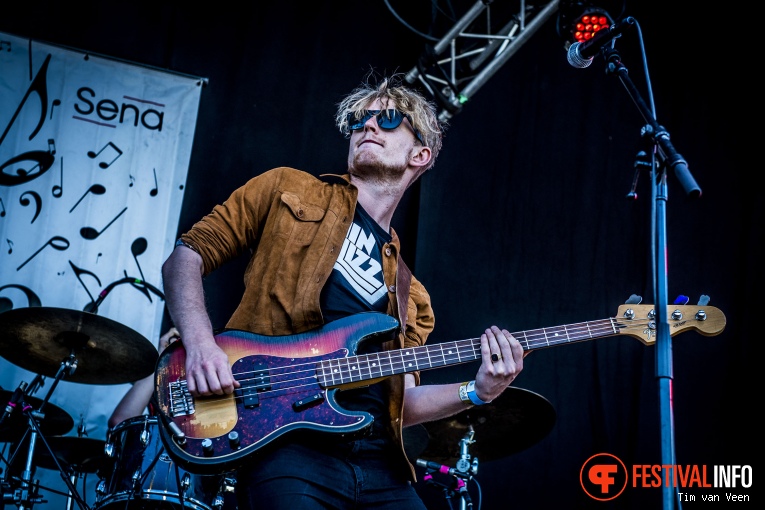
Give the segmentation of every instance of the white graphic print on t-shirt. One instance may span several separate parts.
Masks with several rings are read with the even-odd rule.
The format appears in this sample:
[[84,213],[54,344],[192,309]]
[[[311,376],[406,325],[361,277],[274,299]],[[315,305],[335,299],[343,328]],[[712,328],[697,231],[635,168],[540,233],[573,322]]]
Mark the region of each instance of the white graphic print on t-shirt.
[[334,266],[361,297],[372,305],[379,300],[387,291],[382,278],[381,264],[371,256],[376,247],[376,241],[374,236],[371,232],[367,233],[361,226],[354,222],[348,232],[337,260]]

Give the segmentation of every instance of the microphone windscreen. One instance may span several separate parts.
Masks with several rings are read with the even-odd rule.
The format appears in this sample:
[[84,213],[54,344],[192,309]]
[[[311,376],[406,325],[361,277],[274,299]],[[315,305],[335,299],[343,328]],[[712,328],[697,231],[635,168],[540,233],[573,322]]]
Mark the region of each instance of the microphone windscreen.
[[593,59],[592,57],[588,59],[584,58],[580,53],[579,48],[582,43],[577,42],[570,45],[567,54],[567,59],[569,64],[576,68],[586,68],[592,63]]

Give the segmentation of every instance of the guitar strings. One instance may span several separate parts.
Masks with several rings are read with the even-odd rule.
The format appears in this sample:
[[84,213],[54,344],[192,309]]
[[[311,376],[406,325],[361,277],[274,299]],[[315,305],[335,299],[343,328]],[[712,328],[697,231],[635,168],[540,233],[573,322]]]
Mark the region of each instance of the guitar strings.
[[[480,358],[480,338],[472,338],[404,349],[277,366],[269,366],[265,371],[256,369],[237,372],[234,376],[241,386],[235,394],[235,399],[240,400],[256,396],[260,398],[271,398],[318,386],[317,390],[331,388],[365,380],[380,379],[397,374],[474,361]],[[635,319],[627,321],[615,318],[611,318],[560,326],[528,330],[511,334],[521,343],[525,352],[560,344],[618,335],[633,330],[635,335],[653,335],[654,319]],[[265,373],[266,375],[252,376],[256,373]],[[263,377],[267,377],[268,381],[263,383]]]

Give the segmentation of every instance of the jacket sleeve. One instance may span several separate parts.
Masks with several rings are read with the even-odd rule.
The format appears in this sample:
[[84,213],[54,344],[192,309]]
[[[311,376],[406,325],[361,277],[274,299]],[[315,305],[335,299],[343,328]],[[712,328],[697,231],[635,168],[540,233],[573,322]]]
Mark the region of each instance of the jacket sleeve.
[[203,260],[203,272],[205,276],[217,268],[240,255],[246,250],[256,245],[269,209],[276,194],[282,169],[273,169],[252,178],[242,186],[234,191],[223,203],[215,206],[211,212],[192,226],[190,230],[181,235],[181,241],[199,254]]

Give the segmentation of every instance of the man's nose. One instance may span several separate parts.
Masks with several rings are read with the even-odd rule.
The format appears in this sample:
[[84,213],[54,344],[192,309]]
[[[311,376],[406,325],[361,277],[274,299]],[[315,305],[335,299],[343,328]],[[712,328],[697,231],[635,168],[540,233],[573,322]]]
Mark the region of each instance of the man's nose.
[[377,122],[377,118],[374,114],[365,122],[364,127],[365,132],[368,128],[370,128],[374,131],[376,131],[379,127],[379,126]]

